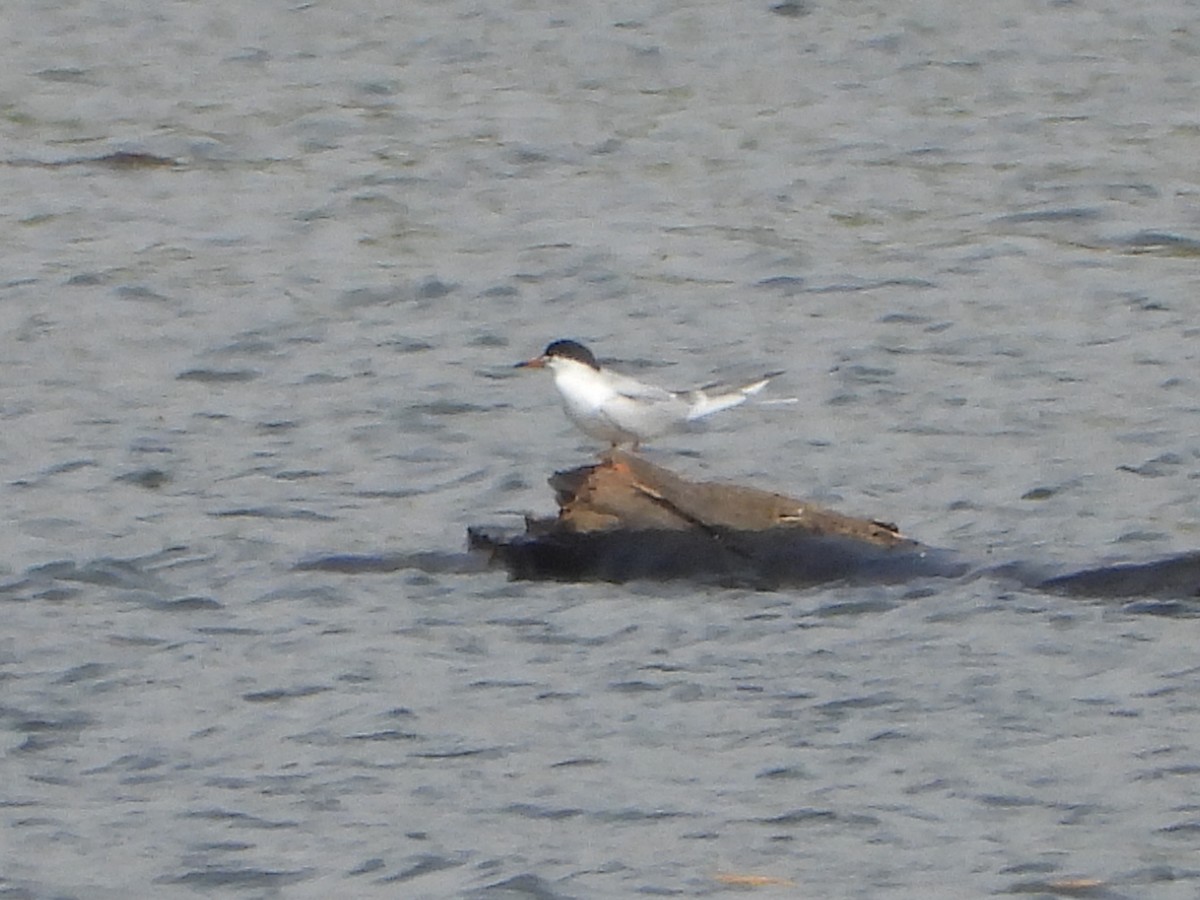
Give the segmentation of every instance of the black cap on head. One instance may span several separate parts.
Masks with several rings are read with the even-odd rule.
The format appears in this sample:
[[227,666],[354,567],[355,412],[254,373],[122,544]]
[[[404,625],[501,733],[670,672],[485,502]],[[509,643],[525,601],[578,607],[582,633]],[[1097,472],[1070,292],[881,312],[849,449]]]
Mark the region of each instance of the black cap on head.
[[543,355],[549,357],[559,357],[572,359],[598,370],[600,368],[595,357],[589,349],[580,343],[570,339],[561,339],[550,343],[546,348]]

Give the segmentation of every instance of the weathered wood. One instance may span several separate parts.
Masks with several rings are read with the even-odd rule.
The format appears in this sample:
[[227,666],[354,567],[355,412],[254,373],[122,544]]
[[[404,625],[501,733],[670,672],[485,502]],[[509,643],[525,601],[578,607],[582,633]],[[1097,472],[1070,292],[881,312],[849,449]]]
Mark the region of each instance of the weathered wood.
[[550,480],[561,509],[555,527],[580,533],[614,529],[723,529],[752,532],[781,527],[810,535],[841,535],[889,547],[906,541],[893,524],[847,516],[788,496],[751,487],[714,482],[692,482],[636,456],[615,449],[606,454],[601,463],[555,474]]
[[638,456],[613,449],[597,464],[557,473],[550,479],[560,508],[556,518],[527,520],[525,533],[503,537],[479,528],[470,530],[472,547],[487,549],[515,578],[580,580],[687,579],[770,587],[845,579],[898,580],[925,575],[961,574],[965,567],[955,559],[910,540],[889,523],[847,516],[785,495],[744,486],[687,480]]

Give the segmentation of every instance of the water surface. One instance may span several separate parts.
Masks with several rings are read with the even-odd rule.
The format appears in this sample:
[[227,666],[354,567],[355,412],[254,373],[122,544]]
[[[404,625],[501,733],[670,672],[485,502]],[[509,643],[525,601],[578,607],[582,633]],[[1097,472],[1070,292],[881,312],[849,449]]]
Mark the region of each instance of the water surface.
[[3,121],[0,308],[3,531],[1,886],[12,897],[244,896],[441,898],[707,896],[739,891],[726,876],[772,877],[761,896],[950,897],[1089,890],[1108,897],[1194,897],[1200,782],[1195,619],[1146,615],[1140,607],[1034,594],[1001,578],[763,593],[655,585],[529,585],[492,573],[409,570],[356,575],[297,568],[314,554],[459,552],[467,526],[551,509],[544,477],[595,452],[559,413],[549,381],[509,368],[560,336],[581,339],[631,372],[680,388],[731,372],[788,369],[776,388],[800,403],[723,413],[706,433],[663,441],[652,458],[686,474],[752,483],[899,523],[909,535],[992,564],[1030,560],[1054,570],[1195,551],[1200,530],[1197,382],[1197,33],[1195,4],[824,4],[447,2],[395,4],[45,3],[7,10],[0,99]]

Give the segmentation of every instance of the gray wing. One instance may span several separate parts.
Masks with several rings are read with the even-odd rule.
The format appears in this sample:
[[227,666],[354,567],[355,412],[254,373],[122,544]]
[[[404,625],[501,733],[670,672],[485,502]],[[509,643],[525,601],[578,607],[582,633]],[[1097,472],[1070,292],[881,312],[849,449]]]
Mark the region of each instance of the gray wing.
[[640,401],[659,402],[677,401],[679,395],[666,389],[639,381],[631,377],[611,372],[612,379],[611,384],[615,391],[621,396]]
[[647,439],[676,430],[685,422],[689,403],[680,395],[667,389],[641,382],[628,376],[617,376],[609,383],[616,394],[604,404],[600,412],[613,426],[631,435]]

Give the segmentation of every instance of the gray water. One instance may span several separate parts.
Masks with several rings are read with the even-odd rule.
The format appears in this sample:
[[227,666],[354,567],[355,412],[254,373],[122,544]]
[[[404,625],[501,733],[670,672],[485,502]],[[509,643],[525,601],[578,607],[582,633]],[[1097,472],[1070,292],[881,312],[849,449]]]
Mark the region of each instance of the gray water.
[[370,575],[304,570],[303,561],[325,554],[459,554],[468,524],[518,524],[522,513],[553,511],[545,477],[596,452],[563,418],[547,378],[509,368],[557,337],[578,337],[631,372],[679,388],[731,372],[787,369],[772,390],[799,403],[724,412],[707,432],[661,441],[650,457],[686,475],[751,483],[898,523],[908,535],[992,565],[1021,560],[1055,570],[1192,551],[1200,544],[1200,276],[1200,6],[1188,0],[1012,3],[493,2],[287,3],[42,1],[5,5],[0,73],[0,425],[0,567],[0,896],[15,898],[241,897],[606,898],[740,894],[755,875],[757,897],[958,898],[1004,894],[1193,898],[1200,892],[1200,623],[1111,604],[1035,594],[996,577],[759,593],[672,585],[545,585],[431,566]]

